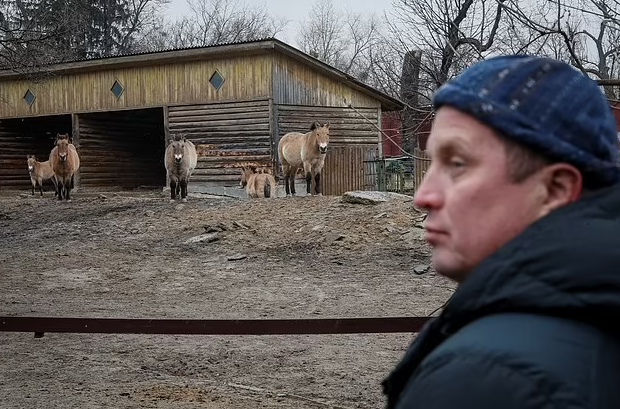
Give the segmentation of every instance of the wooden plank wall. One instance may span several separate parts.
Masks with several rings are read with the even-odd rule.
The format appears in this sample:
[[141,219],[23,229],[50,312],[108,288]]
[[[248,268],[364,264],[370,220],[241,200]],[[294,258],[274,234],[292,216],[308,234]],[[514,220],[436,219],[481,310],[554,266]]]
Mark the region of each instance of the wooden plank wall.
[[[172,64],[157,64],[139,67],[99,70],[91,72],[62,75],[53,75],[36,82],[25,80],[13,80],[0,82],[0,100],[7,102],[0,105],[0,118],[72,113],[79,112],[113,111],[125,109],[156,107],[172,104],[184,104],[262,98],[268,98],[271,92],[271,59],[269,55],[249,55]],[[221,89],[216,90],[208,81],[216,70],[225,78]],[[110,90],[117,79],[125,90],[118,100]],[[37,97],[31,107],[22,98],[29,88]]]
[[272,94],[275,104],[318,106],[345,106],[349,103],[356,107],[367,107],[380,108],[380,102],[365,92],[358,90],[339,80],[329,77],[316,69],[283,55],[276,54],[273,58],[273,89]]
[[[376,151],[380,140],[378,130],[373,124],[379,124],[379,108],[356,108],[358,112],[350,108],[288,105],[277,105],[278,121],[277,125],[278,139],[288,132],[296,131],[304,133],[308,132],[313,121],[330,122],[330,143],[326,159],[325,174],[330,176],[321,183],[325,195],[339,195],[348,190],[357,190],[364,185],[364,179],[363,164],[357,160],[365,156],[367,151]],[[297,176],[298,180],[305,179],[301,171]],[[281,167],[277,172],[281,176]],[[360,174],[360,165],[362,170]]]
[[[359,113],[350,108],[334,107],[287,105],[278,105],[277,109],[278,115],[278,126],[279,138],[290,131],[308,132],[313,121],[330,122],[330,146],[369,145],[377,148],[379,141],[379,132],[373,124],[379,125],[378,108],[356,108]],[[368,122],[364,117],[368,118],[372,123]]]
[[[39,161],[47,161],[54,144],[56,133],[71,133],[71,116],[53,116],[49,117],[43,117],[20,119],[0,120],[0,189],[31,189],[31,184],[27,167],[27,154],[34,154]],[[53,183],[44,181],[44,190],[53,191]]]
[[76,146],[81,159],[80,176],[80,187],[119,187],[125,189],[133,189],[141,186],[160,187],[165,185],[165,170],[163,160],[165,145],[164,136],[163,113],[162,108],[152,109],[84,114],[78,116],[79,142]]
[[241,166],[260,166],[272,169],[271,125],[270,120],[270,103],[268,99],[262,100],[179,106],[169,106],[168,122],[170,134],[182,133],[196,145],[198,156],[198,165],[189,183],[207,183],[212,186],[236,186],[239,182]]
[[414,189],[417,190],[430,166],[431,162],[430,157],[426,152],[418,148],[414,148],[414,167],[413,171],[414,185]]
[[366,190],[366,164],[365,162],[370,155],[378,149],[376,147],[362,146],[340,146],[331,148],[326,156],[325,163],[322,173],[321,186],[323,195],[328,196],[339,196],[348,191],[357,190]]

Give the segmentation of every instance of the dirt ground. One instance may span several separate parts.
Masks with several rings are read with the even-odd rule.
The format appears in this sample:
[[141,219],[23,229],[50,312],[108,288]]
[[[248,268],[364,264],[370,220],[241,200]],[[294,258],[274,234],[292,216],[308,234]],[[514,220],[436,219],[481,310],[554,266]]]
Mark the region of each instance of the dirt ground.
[[[454,285],[431,271],[419,276],[412,270],[428,263],[429,251],[416,226],[420,217],[410,202],[390,202],[372,206],[343,203],[339,197],[305,197],[256,200],[192,196],[187,203],[172,203],[160,192],[75,192],[72,203],[58,203],[49,191],[42,197],[4,191],[0,196],[0,316],[60,316],[132,318],[285,318],[428,315],[450,296]],[[5,408],[249,408],[381,408],[384,404],[380,382],[401,357],[413,334],[377,334],[294,336],[163,336],[48,333],[38,340],[30,333],[0,333],[0,407]],[[187,240],[215,229],[216,241],[185,244]]]

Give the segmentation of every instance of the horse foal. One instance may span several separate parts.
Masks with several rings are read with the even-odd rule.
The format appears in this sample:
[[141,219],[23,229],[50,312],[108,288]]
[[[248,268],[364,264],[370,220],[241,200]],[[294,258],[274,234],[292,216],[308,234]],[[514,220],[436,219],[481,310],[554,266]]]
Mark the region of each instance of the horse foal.
[[47,180],[51,180],[54,185],[55,197],[57,194],[57,184],[51,164],[49,160],[42,162],[38,161],[34,155],[27,155],[27,161],[28,169],[32,186],[32,195],[35,195],[35,190],[38,186],[40,193],[40,195],[43,196],[42,187],[43,182]]
[[241,170],[240,188],[246,187],[246,192],[249,198],[268,198],[277,197],[277,185],[273,176],[267,171],[260,168],[255,172],[249,168],[243,167]]

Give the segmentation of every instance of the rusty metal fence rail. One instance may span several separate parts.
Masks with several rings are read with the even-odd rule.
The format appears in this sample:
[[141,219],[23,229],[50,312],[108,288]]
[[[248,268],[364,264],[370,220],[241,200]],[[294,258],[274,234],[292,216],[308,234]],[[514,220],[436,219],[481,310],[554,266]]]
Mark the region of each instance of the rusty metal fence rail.
[[38,339],[46,333],[138,334],[211,335],[288,335],[311,334],[402,333],[417,333],[431,317],[388,317],[304,319],[242,319],[238,320],[220,319],[197,320],[193,319],[133,319],[97,318],[40,317],[0,317],[0,332],[33,332]]

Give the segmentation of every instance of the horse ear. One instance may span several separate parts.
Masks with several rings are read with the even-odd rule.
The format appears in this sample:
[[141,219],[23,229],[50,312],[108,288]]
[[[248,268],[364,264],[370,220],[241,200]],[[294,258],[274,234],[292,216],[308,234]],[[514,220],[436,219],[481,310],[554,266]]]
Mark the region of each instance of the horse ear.
[[324,124],[324,127],[329,128],[330,124],[331,123],[327,122]]
[[316,121],[311,124],[310,131],[312,131],[316,129],[320,126],[317,121]]

